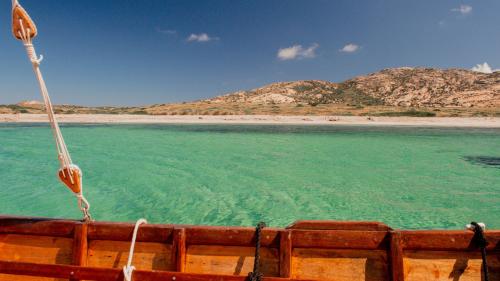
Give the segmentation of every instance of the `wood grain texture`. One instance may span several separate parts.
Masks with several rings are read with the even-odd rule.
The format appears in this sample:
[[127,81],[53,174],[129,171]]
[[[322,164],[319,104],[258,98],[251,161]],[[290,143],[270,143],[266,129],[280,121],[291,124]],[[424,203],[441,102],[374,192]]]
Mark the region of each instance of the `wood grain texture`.
[[[131,223],[98,222],[89,223],[88,236],[88,240],[102,240],[125,241],[131,241],[135,224]],[[171,243],[172,239],[172,235],[174,227],[171,225],[145,224],[140,227],[138,232],[136,241],[141,242],[148,242]]]
[[329,230],[293,230],[292,242],[294,247],[309,248],[324,248],[347,249],[386,249],[388,246],[388,233],[383,231],[363,231]]
[[293,272],[291,277],[297,279],[329,280],[348,281],[387,281],[389,274],[387,264],[387,255],[386,251],[378,250],[374,251],[366,250],[345,250],[323,249],[313,249],[293,248],[292,260]]
[[59,179],[73,192],[77,194],[81,192],[82,183],[81,172],[79,169],[75,169],[71,167],[66,167],[62,169],[59,169],[58,174]]
[[[72,239],[66,238],[42,236],[21,235],[11,234],[0,234],[0,260],[5,261],[40,263],[55,264],[71,264],[72,260]],[[59,279],[49,278],[39,278],[28,276],[16,276],[4,274],[0,274],[0,281],[13,281],[11,280],[26,281],[38,280],[45,281],[59,281]]]
[[14,261],[40,263],[57,264],[72,264],[72,239],[55,237],[8,234],[0,234],[0,260],[7,261]]
[[175,229],[173,235],[172,258],[172,264],[176,264],[176,271],[181,272],[185,272],[186,258],[186,232],[184,228],[180,229]]
[[[112,241],[98,240],[94,240],[89,242],[87,262],[88,266],[92,267],[111,268],[122,268],[127,262],[130,246],[130,242]],[[142,242],[136,242],[133,259],[133,264],[137,269],[150,270],[175,270],[175,266],[171,262],[171,245],[162,243]]]
[[292,232],[289,230],[280,233],[280,277],[282,277],[289,278],[292,274]]
[[[444,280],[457,281],[482,280],[481,263],[479,250],[472,242],[473,233],[469,231],[448,231],[440,230],[410,231],[388,230],[382,223],[356,222],[301,221],[287,229],[265,228],[262,233],[261,270],[268,280],[291,280],[287,277],[316,280],[382,280],[405,281],[424,280],[439,281]],[[78,221],[0,216],[0,281],[7,280],[122,280],[121,271],[127,260],[134,223],[111,223],[103,222],[84,224]],[[139,229],[133,264],[137,269],[134,274],[134,280],[192,280],[244,280],[249,272],[253,270],[255,242],[255,229],[250,227],[183,226],[147,224]],[[500,231],[490,230],[485,233],[488,243],[488,260],[491,280],[500,281]]]
[[[476,246],[472,243],[473,231],[457,231],[453,230],[449,231],[437,230],[421,230],[419,231],[400,231],[406,249],[413,250],[441,250],[445,251],[454,250],[474,250]],[[485,236],[489,244],[487,248],[489,250],[500,250],[500,230],[493,231],[485,231]]]
[[12,32],[14,37],[18,39],[22,38],[19,33],[22,29],[21,28],[21,23],[18,21],[22,21],[22,25],[26,31],[29,29],[29,32],[30,38],[34,38],[37,34],[37,29],[35,24],[30,17],[26,11],[21,6],[17,5],[18,6],[15,6],[12,12]]
[[300,220],[302,221],[297,221],[287,227],[286,229],[294,229],[325,230],[355,230],[378,231],[386,231],[393,230],[385,224],[378,222],[359,222],[339,221],[317,220]]
[[[186,264],[186,272],[193,273],[236,275],[246,276],[253,270],[255,247],[221,246],[189,245],[187,249]],[[279,253],[278,249],[272,248],[266,248],[262,247],[261,252],[260,271],[266,276],[279,276]]]
[[44,236],[67,237],[72,237],[74,226],[79,223],[78,221],[55,219],[41,218],[17,217],[0,216],[0,233],[9,234],[20,234]]
[[74,230],[73,247],[73,265],[86,266],[88,251],[88,242],[87,238],[88,224],[82,223],[83,224],[76,225]]
[[[480,253],[476,252],[442,251],[406,251],[404,258],[404,267],[405,281],[418,281],[422,280],[431,281],[478,281],[482,280],[482,273],[481,266],[482,262]],[[496,281],[500,280],[500,252],[492,253],[488,256],[489,273],[490,281]]]
[[[110,281],[123,281],[122,269],[109,269],[90,267],[80,267],[68,265],[55,265],[45,264],[23,263],[0,261],[0,272],[4,273],[21,275],[40,276],[31,280],[46,280],[38,277],[73,278],[89,280]],[[133,274],[134,280],[147,281],[236,281],[246,281],[248,277],[244,276],[217,275],[211,274],[199,274],[157,271],[151,271],[135,270]],[[262,281],[296,281],[291,279],[271,277],[264,277]],[[10,279],[10,281],[16,281],[19,279]],[[309,280],[300,280],[307,281]]]
[[405,279],[403,265],[403,243],[400,232],[391,232],[390,235],[390,249],[389,251],[390,255],[389,259],[390,261],[391,281],[404,281]]
[[[73,265],[82,266],[86,266],[87,262],[88,248],[88,242],[87,237],[88,225],[89,224],[85,223],[75,225],[73,243]],[[72,278],[68,281],[79,281],[81,280]]]
[[[210,245],[233,246],[255,246],[255,228],[243,227],[215,227],[197,226],[195,227],[190,227],[186,228],[187,240],[187,245]],[[278,229],[270,228],[266,228],[262,230],[261,243],[262,247],[279,247],[279,234]]]

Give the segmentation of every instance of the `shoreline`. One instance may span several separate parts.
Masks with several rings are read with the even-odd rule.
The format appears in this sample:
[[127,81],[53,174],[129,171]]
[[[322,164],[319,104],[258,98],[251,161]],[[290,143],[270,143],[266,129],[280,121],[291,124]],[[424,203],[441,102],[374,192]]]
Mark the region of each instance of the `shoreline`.
[[[258,124],[281,125],[349,125],[378,126],[414,126],[447,127],[470,127],[493,128],[500,128],[500,117],[392,117],[346,116],[297,116],[275,115],[123,115],[101,114],[62,114],[64,115],[55,115],[60,123],[105,124]],[[48,123],[48,117],[44,114],[0,114],[0,123]]]

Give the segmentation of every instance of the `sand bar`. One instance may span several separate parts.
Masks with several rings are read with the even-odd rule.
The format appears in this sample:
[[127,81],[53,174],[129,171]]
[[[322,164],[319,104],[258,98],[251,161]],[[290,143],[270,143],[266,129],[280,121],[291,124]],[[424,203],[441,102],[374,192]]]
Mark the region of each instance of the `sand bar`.
[[[138,124],[289,124],[312,125],[354,125],[377,126],[426,126],[449,127],[473,127],[500,128],[500,117],[377,117],[355,116],[284,116],[262,115],[228,115],[220,116],[205,115],[201,116],[195,115],[118,115],[96,114],[73,114],[69,115],[56,115],[60,123],[73,123]],[[48,122],[47,116],[43,114],[0,114],[0,123],[43,123]]]

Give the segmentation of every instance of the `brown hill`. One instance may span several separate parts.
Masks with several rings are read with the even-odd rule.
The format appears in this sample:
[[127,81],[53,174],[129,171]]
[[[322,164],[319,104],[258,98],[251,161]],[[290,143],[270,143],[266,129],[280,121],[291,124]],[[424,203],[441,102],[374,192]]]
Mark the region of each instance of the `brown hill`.
[[459,69],[442,70],[427,68],[394,68],[359,77],[340,83],[334,83],[323,81],[302,81],[274,83],[260,88],[248,91],[241,91],[207,100],[216,103],[258,103],[287,104],[306,103],[311,105],[328,104],[380,105],[393,106],[418,107],[500,107],[500,72],[489,74],[480,73]]
[[[186,115],[242,115],[246,114],[295,115],[382,115],[395,116],[399,115],[414,116],[500,116],[500,72],[486,74],[460,69],[452,69],[444,70],[428,68],[393,68],[358,77],[339,83],[315,80],[273,83],[257,89],[236,92],[204,100],[172,104],[160,104],[142,107],[87,107],[68,105],[55,106],[56,113],[67,114],[123,114]],[[30,101],[12,105],[0,106],[0,113],[43,113],[43,103]]]
[[489,74],[480,73],[461,69],[453,69],[445,70],[426,68],[396,68],[394,69],[388,69],[365,76],[357,77],[342,83],[348,87],[355,89],[374,98],[382,100],[385,105],[400,106],[408,106],[447,107],[451,106],[462,107],[500,107],[500,72],[496,72]]

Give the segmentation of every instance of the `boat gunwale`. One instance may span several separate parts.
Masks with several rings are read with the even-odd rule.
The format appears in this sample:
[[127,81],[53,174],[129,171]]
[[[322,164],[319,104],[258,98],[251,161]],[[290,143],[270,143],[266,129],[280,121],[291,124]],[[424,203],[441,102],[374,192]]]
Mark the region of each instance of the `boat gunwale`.
[[[473,232],[468,230],[401,230],[388,228],[388,230],[342,230],[337,228],[342,225],[352,225],[358,222],[330,221],[331,225],[337,225],[335,229],[324,229],[325,221],[319,221],[319,229],[313,229],[313,221],[298,221],[291,225],[307,222],[308,228],[304,229],[268,227],[262,230],[262,247],[279,247],[280,233],[291,232],[293,247],[365,249],[378,249],[387,247],[390,243],[389,238],[390,233],[400,233],[402,246],[404,249],[417,250],[473,250],[476,248],[470,242],[473,236]],[[11,234],[73,238],[76,225],[88,224],[87,240],[131,241],[134,223],[122,222],[92,222],[86,223],[76,220],[0,215],[0,234]],[[207,226],[164,224],[146,224],[141,226],[137,236],[137,242],[151,242],[172,243],[175,230],[186,229],[186,243],[190,245],[252,246],[255,242],[255,228],[240,226]],[[500,230],[485,230],[485,235],[489,241],[488,250],[500,250]],[[361,224],[372,224],[385,225],[377,222],[359,222]]]
[[[377,222],[318,221],[318,229],[314,229],[314,221],[298,221],[287,228],[266,228],[262,230],[262,247],[273,249],[278,253],[279,277],[267,277],[263,280],[293,280],[292,258],[296,255],[295,249],[326,250],[341,251],[345,250],[360,251],[372,251],[384,253],[388,274],[391,280],[404,280],[404,263],[405,253],[410,254],[420,251],[429,253],[434,252],[465,252],[473,256],[479,256],[479,250],[473,242],[473,232],[469,230],[397,230]],[[98,280],[121,280],[120,269],[114,268],[93,268],[86,265],[89,246],[92,241],[130,242],[134,227],[134,223],[106,222],[92,222],[86,223],[74,220],[7,216],[0,216],[0,236],[5,234],[69,238],[73,240],[73,255],[71,265],[4,261],[0,260],[0,273],[60,278],[68,278],[72,280],[98,278],[93,276],[104,276]],[[137,280],[171,280],[174,276],[176,281],[189,280],[203,280],[234,281],[247,280],[245,276],[234,275],[189,273],[185,271],[188,247],[197,245],[218,246],[255,247],[255,228],[247,227],[181,225],[168,224],[147,224],[140,227],[137,238],[137,242],[154,242],[171,244],[170,260],[173,271],[145,270],[134,271]],[[486,230],[484,234],[489,243],[487,250],[494,255],[500,255],[500,230]],[[50,271],[57,270],[60,275]]]

